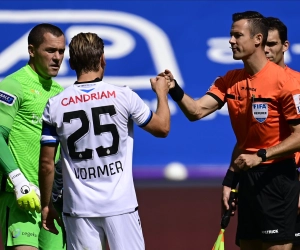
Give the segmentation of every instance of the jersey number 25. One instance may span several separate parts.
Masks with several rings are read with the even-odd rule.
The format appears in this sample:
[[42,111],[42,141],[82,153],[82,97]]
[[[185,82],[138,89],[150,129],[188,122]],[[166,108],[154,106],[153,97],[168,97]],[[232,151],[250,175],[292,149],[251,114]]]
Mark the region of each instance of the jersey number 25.
[[[111,132],[113,140],[112,141],[112,146],[105,148],[102,146],[96,148],[96,151],[99,157],[103,157],[115,154],[118,152],[119,142],[119,134],[117,128],[115,124],[101,124],[100,121],[101,114],[108,114],[111,116],[115,115],[116,113],[115,107],[112,105],[97,107],[91,108],[94,131],[94,135],[99,135],[106,132]],[[68,137],[67,142],[70,157],[73,159],[93,159],[93,149],[86,148],[84,151],[78,152],[76,150],[76,142],[90,132],[89,130],[90,126],[90,122],[86,113],[84,110],[78,110],[76,111],[68,112],[64,113],[63,118],[63,122],[70,123],[72,119],[80,119],[82,123],[81,127]]]

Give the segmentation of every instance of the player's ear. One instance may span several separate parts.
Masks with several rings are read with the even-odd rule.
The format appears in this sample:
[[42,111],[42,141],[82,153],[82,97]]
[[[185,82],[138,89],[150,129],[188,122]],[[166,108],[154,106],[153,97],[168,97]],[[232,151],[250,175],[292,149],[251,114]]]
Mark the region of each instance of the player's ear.
[[286,52],[289,48],[290,44],[288,40],[286,40],[283,44],[283,48],[282,52]]
[[69,59],[69,64],[71,69],[74,70],[74,67],[71,59]]
[[104,53],[103,53],[100,59],[101,67],[104,69],[106,65],[106,62]]
[[34,53],[35,55],[34,50],[34,46],[30,44],[28,46],[28,52],[30,56],[30,57],[34,57]]
[[261,45],[263,40],[263,35],[260,33],[259,33],[254,36],[255,46],[257,47]]

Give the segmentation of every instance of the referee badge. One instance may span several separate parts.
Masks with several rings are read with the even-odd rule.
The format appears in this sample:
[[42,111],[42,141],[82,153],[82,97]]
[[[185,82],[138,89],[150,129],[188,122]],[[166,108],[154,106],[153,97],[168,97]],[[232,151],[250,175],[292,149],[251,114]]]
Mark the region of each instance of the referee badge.
[[295,94],[294,96],[293,94],[293,98],[296,108],[297,114],[300,114],[300,94]]
[[262,103],[256,102],[258,103],[252,103],[252,113],[255,119],[260,123],[262,123],[267,119],[268,115],[268,104],[266,103]]

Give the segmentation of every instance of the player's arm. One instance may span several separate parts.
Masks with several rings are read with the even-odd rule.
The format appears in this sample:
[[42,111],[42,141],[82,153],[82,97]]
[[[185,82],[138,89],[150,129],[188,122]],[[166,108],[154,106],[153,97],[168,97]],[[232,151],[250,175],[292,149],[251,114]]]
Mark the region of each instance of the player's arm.
[[205,95],[199,99],[196,100],[192,98],[183,91],[174,78],[172,74],[169,70],[165,70],[165,72],[158,74],[164,76],[169,79],[169,94],[171,97],[178,105],[187,118],[191,121],[195,121],[200,119],[210,114],[220,108],[223,104],[217,97],[210,95]]
[[178,105],[185,115],[190,121],[196,121],[212,113],[218,109],[219,107],[219,103],[213,97],[209,95],[205,95],[199,99],[195,100],[186,94],[184,94],[183,98],[178,102]]
[[[41,145],[39,165],[39,184],[41,191],[41,203],[42,211],[41,209],[42,217],[42,225],[44,229],[51,232],[51,233],[58,234],[58,231],[55,225],[54,221],[55,219],[60,225],[61,223],[59,216],[54,207],[52,203],[52,192],[55,170],[55,158],[58,146],[58,141],[56,131],[54,127],[44,121],[43,121],[41,141]],[[43,115],[43,119],[48,116],[46,115],[48,103],[47,104]]]
[[45,206],[49,206],[51,202],[52,188],[54,179],[55,167],[55,155],[57,148],[58,144],[54,143],[43,143],[45,144],[41,144],[39,170],[39,185],[41,192],[41,202],[42,210]]
[[23,95],[21,85],[17,82],[11,79],[4,79],[0,85],[0,149],[0,169],[9,179],[13,185],[18,205],[25,210],[34,211],[40,212],[40,202],[35,190],[35,188],[26,178],[20,170],[13,158],[12,154],[7,145],[9,138],[9,134],[13,123],[17,113],[22,101]]
[[0,170],[7,175],[18,168],[18,167],[14,160],[10,150],[9,151],[8,144],[9,134],[23,97],[21,86],[18,82],[12,80],[4,79],[0,85],[0,148],[1,146],[0,155]]
[[[7,144],[8,140],[9,132],[10,134],[10,129],[4,126],[0,126],[0,149],[1,147],[0,154],[0,166],[1,170],[4,174],[8,176],[13,171],[18,169],[18,167],[13,158],[10,150],[9,149]],[[0,119],[2,116],[4,115],[0,115]]]
[[56,131],[56,127],[51,124],[50,113],[50,105],[48,101],[44,110],[42,118],[43,119],[42,126],[41,141],[41,145],[39,161],[39,184],[41,191],[41,202],[42,208],[49,205],[51,202],[52,189],[53,185],[55,170],[55,158],[59,142],[58,136]]
[[291,121],[290,122],[291,135],[284,140],[280,143],[274,146],[267,149],[266,150],[266,156],[267,160],[269,160],[288,155],[292,154],[298,151],[300,151],[300,118],[299,120]]
[[146,125],[142,126],[142,128],[153,135],[157,137],[166,137],[168,134],[170,130],[170,110],[168,104],[168,100],[167,96],[168,90],[168,86],[165,78],[157,76],[156,78],[151,78],[150,80],[153,91],[156,93],[157,97],[157,108],[156,112],[153,112],[151,117],[149,121]]

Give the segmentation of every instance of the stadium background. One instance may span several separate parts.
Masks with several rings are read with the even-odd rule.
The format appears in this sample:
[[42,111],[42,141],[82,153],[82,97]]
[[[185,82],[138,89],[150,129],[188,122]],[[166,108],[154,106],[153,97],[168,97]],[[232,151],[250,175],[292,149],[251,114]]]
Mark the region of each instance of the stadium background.
[[[150,88],[149,79],[166,68],[171,70],[185,91],[195,98],[202,96],[207,90],[217,76],[225,74],[229,70],[242,67],[242,63],[232,59],[228,41],[232,13],[248,10],[256,10],[267,16],[279,17],[289,28],[289,39],[291,46],[286,56],[286,63],[295,70],[300,70],[300,36],[298,30],[300,19],[298,12],[300,3],[296,1],[98,1],[46,1],[6,1],[0,0],[0,28],[2,36],[0,42],[0,80],[26,63],[28,59],[26,41],[29,30],[37,23],[48,22],[58,25],[66,34],[68,44],[72,36],[80,32],[96,32],[104,39],[107,64],[104,80],[115,84],[128,85],[133,89],[155,110],[155,95]],[[221,179],[226,170],[235,140],[230,124],[226,107],[201,121],[192,124],[184,117],[174,102],[170,100],[171,114],[171,131],[167,139],[157,139],[136,127],[135,131],[134,166],[133,170],[140,207],[140,211],[147,248],[152,250],[171,249],[176,250],[211,249],[219,231]],[[75,75],[68,66],[68,52],[66,52],[64,63],[56,80],[64,86],[74,83]],[[233,245],[236,217],[232,222],[226,232],[226,241],[227,249],[238,249]],[[39,122],[40,118],[33,115],[33,122]],[[175,162],[175,169],[171,169],[171,176],[168,167],[173,166]]]

